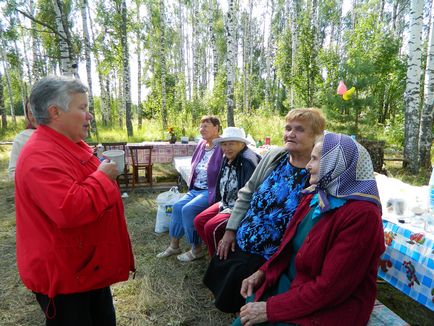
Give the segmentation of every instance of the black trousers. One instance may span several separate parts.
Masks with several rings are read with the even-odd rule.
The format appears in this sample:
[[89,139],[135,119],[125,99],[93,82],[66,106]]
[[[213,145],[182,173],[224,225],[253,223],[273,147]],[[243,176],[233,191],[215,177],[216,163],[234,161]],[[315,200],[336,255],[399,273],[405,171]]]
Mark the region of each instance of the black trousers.
[[47,326],[116,326],[116,321],[115,312],[110,287],[106,287],[101,289],[72,294],[62,295],[57,295],[51,302],[47,295],[36,293],[36,299],[44,312]]

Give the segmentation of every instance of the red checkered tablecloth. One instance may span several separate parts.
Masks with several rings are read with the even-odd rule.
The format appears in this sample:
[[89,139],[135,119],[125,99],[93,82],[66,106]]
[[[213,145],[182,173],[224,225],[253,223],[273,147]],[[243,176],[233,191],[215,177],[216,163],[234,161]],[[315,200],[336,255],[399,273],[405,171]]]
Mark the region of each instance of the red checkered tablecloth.
[[131,146],[136,146],[149,145],[153,146],[152,153],[152,163],[172,163],[174,157],[188,156],[192,156],[197,144],[196,142],[190,142],[186,144],[183,144],[179,142],[172,144],[168,142],[144,142],[140,143],[127,143],[127,161],[130,162],[130,153],[128,147]]

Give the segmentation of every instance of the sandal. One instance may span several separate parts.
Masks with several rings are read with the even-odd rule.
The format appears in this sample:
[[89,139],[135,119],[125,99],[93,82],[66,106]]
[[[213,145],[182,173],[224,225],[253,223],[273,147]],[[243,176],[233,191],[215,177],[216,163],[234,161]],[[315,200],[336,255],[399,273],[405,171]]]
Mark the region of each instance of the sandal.
[[204,257],[205,253],[205,251],[203,250],[199,253],[198,254],[194,254],[192,250],[190,250],[176,257],[179,261],[186,262],[190,262],[200,258]]
[[180,248],[176,248],[176,249],[169,246],[166,250],[156,255],[157,258],[164,258],[169,257],[173,255],[181,253],[181,249]]

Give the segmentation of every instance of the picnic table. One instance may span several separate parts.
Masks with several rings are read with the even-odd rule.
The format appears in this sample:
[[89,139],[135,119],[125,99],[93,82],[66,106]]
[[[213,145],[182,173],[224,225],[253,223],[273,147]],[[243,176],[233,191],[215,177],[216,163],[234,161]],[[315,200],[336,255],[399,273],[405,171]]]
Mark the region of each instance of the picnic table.
[[[378,275],[393,286],[429,309],[434,312],[434,235],[432,230],[426,228],[426,219],[429,212],[425,211],[419,216],[414,213],[418,205],[425,206],[428,195],[427,186],[417,187],[406,184],[399,180],[381,175],[376,177],[383,209],[383,222],[386,250],[381,257]],[[402,215],[398,215],[391,209],[390,202],[397,198],[404,199],[406,206]]]
[[172,163],[175,157],[190,156],[192,155],[197,145],[197,142],[190,141],[187,143],[175,142],[177,143],[172,144],[166,141],[162,142],[153,142],[145,141],[147,142],[135,143],[127,143],[126,147],[126,156],[128,162],[130,154],[128,148],[130,146],[153,146],[152,151],[152,163]]

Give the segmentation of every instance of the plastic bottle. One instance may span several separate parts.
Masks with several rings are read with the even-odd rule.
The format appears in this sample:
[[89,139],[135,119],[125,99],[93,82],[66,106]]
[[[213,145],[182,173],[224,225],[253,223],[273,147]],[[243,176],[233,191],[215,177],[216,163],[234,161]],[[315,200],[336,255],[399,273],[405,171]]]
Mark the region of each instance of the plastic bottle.
[[104,146],[102,144],[98,144],[97,146],[96,153],[97,156],[100,161],[104,160],[103,153],[104,150]]
[[431,214],[434,214],[434,166],[433,168],[428,186],[428,207],[430,211]]

